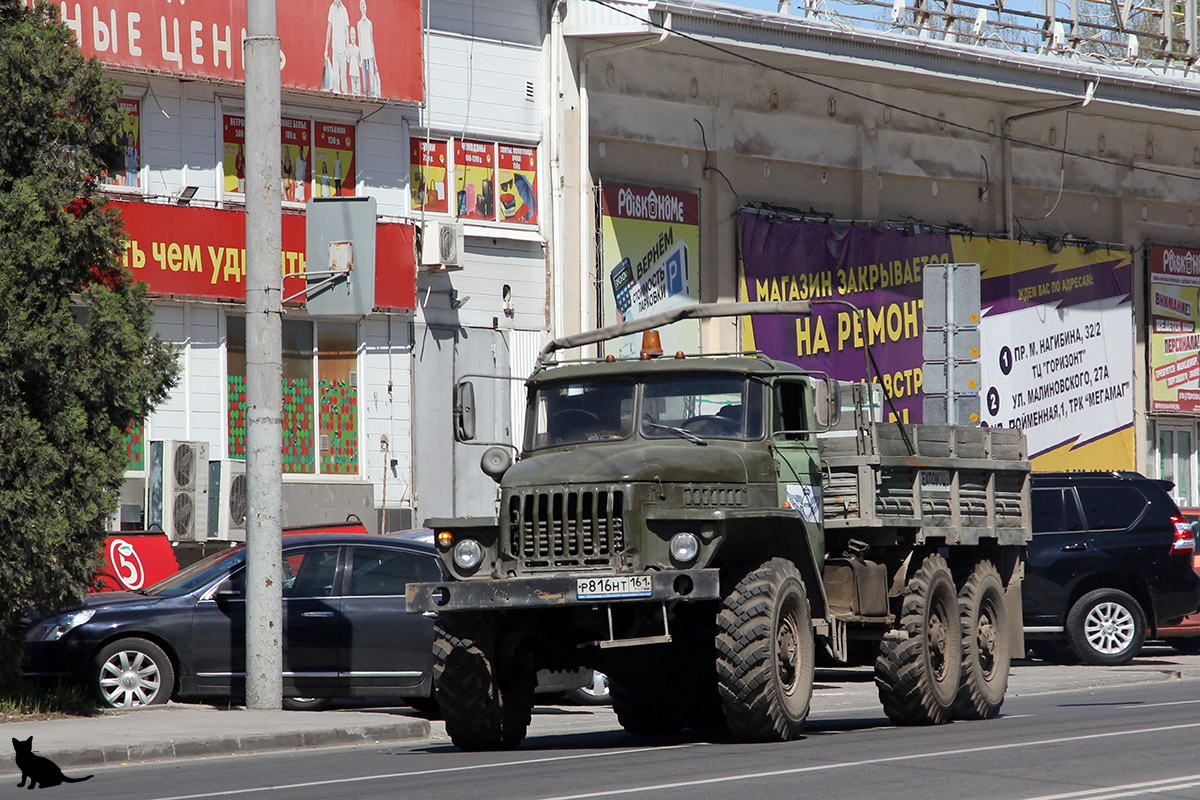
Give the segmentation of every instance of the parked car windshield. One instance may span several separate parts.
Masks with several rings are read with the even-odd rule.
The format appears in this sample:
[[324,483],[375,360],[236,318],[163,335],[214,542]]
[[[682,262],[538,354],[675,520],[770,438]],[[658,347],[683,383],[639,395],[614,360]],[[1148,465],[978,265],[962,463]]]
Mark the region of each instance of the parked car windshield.
[[243,563],[246,550],[242,546],[221,551],[203,559],[164,579],[145,591],[149,595],[169,597],[179,597],[205,587]]

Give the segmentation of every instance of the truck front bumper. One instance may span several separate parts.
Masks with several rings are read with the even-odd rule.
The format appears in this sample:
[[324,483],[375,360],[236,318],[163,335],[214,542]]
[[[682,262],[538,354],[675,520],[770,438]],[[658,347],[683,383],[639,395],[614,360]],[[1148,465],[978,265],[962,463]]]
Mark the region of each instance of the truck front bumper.
[[698,569],[694,570],[675,570],[650,573],[650,593],[627,597],[578,598],[579,580],[595,576],[564,576],[452,581],[436,583],[409,583],[406,592],[407,612],[414,613],[453,611],[516,609],[601,605],[615,603],[677,601],[692,602],[719,599],[719,569]]

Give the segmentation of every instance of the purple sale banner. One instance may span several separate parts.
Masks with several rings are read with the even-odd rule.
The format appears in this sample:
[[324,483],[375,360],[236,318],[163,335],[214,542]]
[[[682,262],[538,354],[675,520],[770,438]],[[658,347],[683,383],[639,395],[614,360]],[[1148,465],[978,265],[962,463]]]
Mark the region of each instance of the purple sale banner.
[[[879,368],[878,378],[905,421],[917,422],[921,420],[922,350],[922,269],[927,262],[951,262],[951,244],[948,236],[926,233],[911,236],[902,231],[850,228],[838,234],[827,224],[743,212],[739,224],[745,298],[750,301],[814,300],[814,312],[810,317],[760,316],[743,320],[743,346],[847,381],[867,378],[867,344]],[[847,302],[864,312],[857,315]]]
[[1049,246],[1041,243],[861,227],[838,228],[829,224],[751,210],[741,213],[742,298],[751,301],[810,300],[814,311],[809,317],[753,316],[742,319],[742,347],[843,380],[862,380],[867,374],[867,345],[876,361],[870,372],[894,401],[901,420],[921,423],[923,399],[923,272],[930,262],[980,264],[979,386],[981,425],[1023,429],[1035,470],[1134,469],[1136,464],[1133,430],[1132,260],[1128,250]]

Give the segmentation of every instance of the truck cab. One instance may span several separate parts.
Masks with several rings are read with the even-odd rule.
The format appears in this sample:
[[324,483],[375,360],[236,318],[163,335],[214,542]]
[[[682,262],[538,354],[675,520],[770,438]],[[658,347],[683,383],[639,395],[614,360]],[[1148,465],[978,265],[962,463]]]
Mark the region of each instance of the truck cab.
[[[631,573],[657,570],[704,569],[729,560],[720,554],[729,541],[729,527],[742,510],[767,508],[796,510],[811,526],[812,537],[819,537],[820,491],[814,396],[837,396],[830,382],[758,356],[751,358],[688,358],[680,357],[568,364],[540,368],[529,378],[526,435],[518,462],[500,472],[501,495],[495,540],[462,546],[463,553],[446,561],[456,577],[465,580],[480,576],[515,578],[562,572]],[[823,401],[824,418],[828,420],[830,404]]]

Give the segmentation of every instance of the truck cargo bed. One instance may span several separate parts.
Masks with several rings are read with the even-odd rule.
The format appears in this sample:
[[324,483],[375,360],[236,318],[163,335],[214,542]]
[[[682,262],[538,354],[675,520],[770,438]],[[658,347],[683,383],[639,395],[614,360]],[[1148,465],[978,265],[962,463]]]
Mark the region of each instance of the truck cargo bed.
[[823,511],[826,528],[831,531],[859,528],[911,528],[918,542],[936,537],[950,544],[975,544],[988,539],[1000,544],[1024,544],[1027,540],[1029,512],[1029,463],[1026,459],[1024,438],[1018,430],[940,425],[903,425],[873,422],[857,429],[819,438],[819,446],[823,469]]

